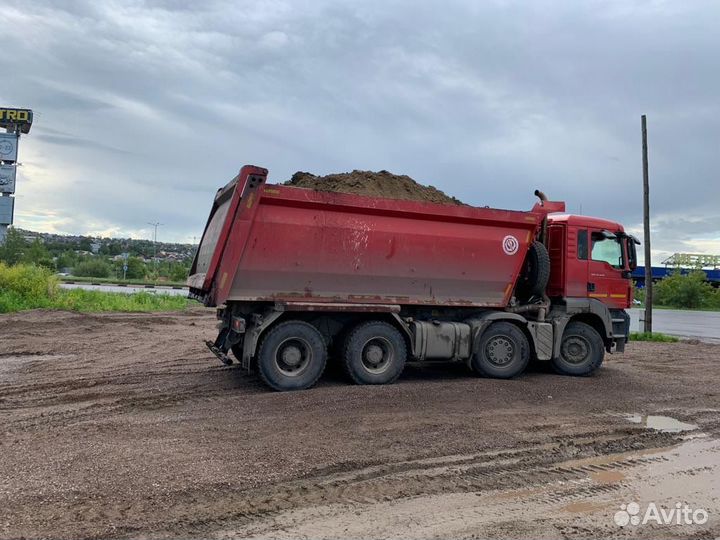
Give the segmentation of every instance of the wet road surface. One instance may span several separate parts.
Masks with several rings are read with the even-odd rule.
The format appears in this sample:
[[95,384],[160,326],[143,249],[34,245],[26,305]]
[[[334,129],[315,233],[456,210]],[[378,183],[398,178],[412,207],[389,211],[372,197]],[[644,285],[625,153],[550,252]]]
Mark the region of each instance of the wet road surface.
[[[720,343],[720,312],[655,309],[653,313],[653,331],[684,337],[695,338],[710,342]],[[629,309],[632,321],[631,325],[632,331],[641,331],[642,324],[640,320],[644,315],[644,309]]]

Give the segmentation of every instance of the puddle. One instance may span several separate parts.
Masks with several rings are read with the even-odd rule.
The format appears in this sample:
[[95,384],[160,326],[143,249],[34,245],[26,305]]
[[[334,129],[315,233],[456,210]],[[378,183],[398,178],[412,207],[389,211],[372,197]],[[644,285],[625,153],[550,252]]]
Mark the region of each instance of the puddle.
[[643,425],[644,427],[666,433],[677,433],[699,429],[697,425],[683,422],[671,417],[658,415],[645,415],[634,414],[626,417],[630,422]]

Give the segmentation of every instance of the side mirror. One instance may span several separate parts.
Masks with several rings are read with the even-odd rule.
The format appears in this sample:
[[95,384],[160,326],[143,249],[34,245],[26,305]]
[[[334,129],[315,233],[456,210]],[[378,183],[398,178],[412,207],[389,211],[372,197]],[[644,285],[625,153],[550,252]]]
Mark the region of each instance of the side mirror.
[[639,243],[634,237],[630,236],[627,240],[627,244],[628,260],[630,270],[633,271],[637,268],[637,260],[636,243],[639,244]]

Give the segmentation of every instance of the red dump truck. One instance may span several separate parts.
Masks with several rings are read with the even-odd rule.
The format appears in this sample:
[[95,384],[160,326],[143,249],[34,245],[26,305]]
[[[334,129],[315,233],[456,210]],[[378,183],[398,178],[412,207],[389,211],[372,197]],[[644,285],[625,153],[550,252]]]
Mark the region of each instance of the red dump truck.
[[329,359],[340,362],[351,379],[357,384],[385,384],[397,380],[407,362],[462,362],[484,377],[512,378],[524,371],[530,359],[549,361],[560,374],[587,375],[599,368],[606,352],[623,352],[629,333],[629,317],[624,310],[632,303],[633,287],[629,276],[636,263],[636,239],[625,233],[621,224],[597,218],[565,214],[565,203],[549,201],[537,190],[539,200],[529,212],[386,199],[266,184],[267,169],[245,165],[236,178],[218,191],[189,277],[190,297],[218,308],[219,336],[206,344],[223,363],[232,364],[231,353],[244,369],[256,369],[265,383],[275,390],[307,389],[317,382]]

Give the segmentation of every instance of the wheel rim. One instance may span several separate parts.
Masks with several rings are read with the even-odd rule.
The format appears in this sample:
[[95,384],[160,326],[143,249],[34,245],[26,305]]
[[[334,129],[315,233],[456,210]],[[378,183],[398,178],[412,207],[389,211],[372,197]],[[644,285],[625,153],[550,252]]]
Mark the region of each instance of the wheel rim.
[[377,337],[371,339],[366,342],[362,349],[362,362],[364,369],[373,374],[379,374],[385,372],[393,362],[394,356],[394,350],[389,340],[382,337]]
[[590,354],[591,349],[590,344],[585,338],[575,335],[571,335],[564,339],[561,346],[561,351],[563,359],[569,363],[574,365],[581,364],[586,361]]
[[288,338],[279,344],[276,349],[274,357],[277,368],[284,375],[293,377],[298,376],[304,372],[311,363],[313,356],[312,347],[307,341],[301,338]]
[[495,336],[488,341],[485,347],[485,355],[488,361],[492,364],[499,367],[505,367],[512,362],[515,355],[515,345],[512,340],[505,336]]

